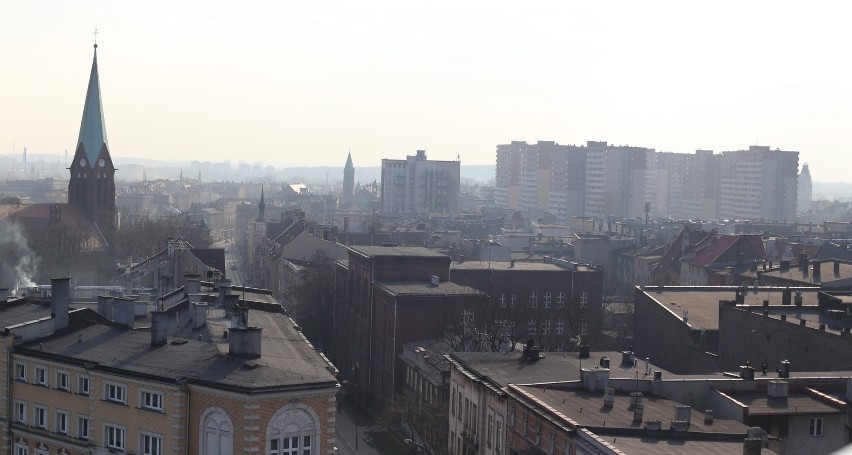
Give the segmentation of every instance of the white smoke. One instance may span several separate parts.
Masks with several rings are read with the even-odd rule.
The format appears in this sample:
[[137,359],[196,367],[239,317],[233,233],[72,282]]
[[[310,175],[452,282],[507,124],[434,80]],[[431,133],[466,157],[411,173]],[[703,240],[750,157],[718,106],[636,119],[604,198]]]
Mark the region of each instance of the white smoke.
[[17,295],[17,289],[25,289],[36,284],[31,280],[36,275],[38,258],[29,246],[28,240],[23,234],[21,226],[16,222],[5,220],[0,220],[0,288],[12,288]]

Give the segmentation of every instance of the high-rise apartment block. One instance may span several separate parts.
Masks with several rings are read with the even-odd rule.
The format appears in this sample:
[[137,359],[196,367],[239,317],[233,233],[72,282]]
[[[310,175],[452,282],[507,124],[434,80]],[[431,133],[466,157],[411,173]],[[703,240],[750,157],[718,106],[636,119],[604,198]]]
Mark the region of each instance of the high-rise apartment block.
[[798,213],[807,213],[810,211],[813,189],[811,176],[809,170],[808,164],[804,163],[798,178],[798,198],[797,209]]
[[[644,218],[646,211],[650,217],[666,217],[676,219],[711,219],[725,218],[776,221],[793,220],[796,209],[798,153],[772,150],[765,146],[752,146],[747,150],[714,154],[712,150],[698,150],[693,154],[657,152],[652,148],[610,145],[605,142],[589,141],[585,146],[561,145],[551,141],[540,141],[532,145],[520,140],[497,146],[495,178],[495,200],[499,207],[520,211],[525,217],[538,218],[546,214],[554,216],[559,222],[567,224],[572,216]],[[803,166],[803,173],[798,178],[799,191],[810,191],[809,171]]]
[[415,156],[410,155],[404,160],[382,159],[381,201],[382,213],[389,214],[420,213],[449,213],[457,211],[460,186],[460,161],[443,161],[427,160],[425,150],[418,150]]
[[790,151],[770,150],[769,146],[750,146],[748,150],[722,152],[721,156],[720,179],[720,210],[719,217],[724,219],[757,220],[792,222],[795,218],[797,200],[798,152]]
[[581,216],[584,212],[585,161],[586,152],[584,147],[558,144],[552,141],[540,141],[532,145],[522,141],[514,141],[509,144],[497,145],[497,155],[495,197],[498,206],[521,211],[524,215],[537,217],[546,212],[553,214],[561,222],[567,222],[573,216]]

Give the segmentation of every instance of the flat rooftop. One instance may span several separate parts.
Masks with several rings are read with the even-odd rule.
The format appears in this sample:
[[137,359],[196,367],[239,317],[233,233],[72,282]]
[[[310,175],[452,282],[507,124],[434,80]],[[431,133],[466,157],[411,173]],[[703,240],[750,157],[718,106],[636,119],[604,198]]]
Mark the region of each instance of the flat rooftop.
[[820,275],[816,276],[813,273],[813,262],[809,262],[806,272],[795,265],[791,265],[788,269],[784,270],[776,268],[763,272],[763,276],[794,281],[810,285],[818,285],[824,283],[829,283],[834,281],[845,280],[852,278],[852,263],[844,261],[838,261],[839,273],[834,273],[834,265],[835,261],[827,260],[820,265]]
[[[743,442],[713,441],[708,441],[677,439],[662,439],[650,437],[629,437],[619,436],[615,438],[605,438],[607,442],[625,453],[633,455],[680,455],[684,454],[707,455],[726,455],[743,453]],[[761,455],[777,455],[777,453],[766,448],[762,448]]]
[[[719,326],[719,300],[735,300],[738,287],[682,286],[646,286],[643,291],[651,298],[670,310],[683,321],[684,311],[688,311],[688,323],[693,327],[702,327],[708,330],[717,330]],[[782,306],[783,292],[785,288],[779,287],[750,287],[745,290],[744,305],[763,305],[764,300],[769,300],[769,306]],[[811,306],[816,307],[818,303],[818,288],[809,288],[802,292],[803,306]],[[791,302],[795,302],[795,291],[791,297]],[[788,305],[792,310],[796,305]]]
[[847,412],[803,392],[794,392],[790,391],[787,398],[781,397],[771,397],[766,393],[754,392],[744,393],[724,392],[727,396],[747,406],[749,415],[777,415],[800,414],[838,414]]
[[[675,417],[675,408],[684,404],[675,401],[646,394],[642,400],[644,407],[642,421],[634,423],[634,411],[629,408],[631,397],[626,393],[616,393],[612,408],[604,407],[603,391],[594,392],[583,389],[573,389],[567,390],[544,387],[540,385],[532,386],[515,386],[515,388],[560,412],[581,426],[588,428],[593,432],[595,427],[605,428],[626,428],[643,429],[645,420],[658,420],[663,422],[663,429],[668,430],[668,425]],[[705,423],[705,414],[692,408],[689,432],[694,433],[745,434],[749,427],[742,423],[732,420],[714,419],[713,423]]]
[[377,287],[394,296],[416,296],[420,295],[427,296],[447,296],[470,295],[486,295],[471,287],[459,285],[451,282],[442,282],[437,285],[433,285],[427,281],[375,281]]
[[510,262],[482,261],[475,261],[471,260],[460,263],[453,263],[450,270],[491,270],[514,271],[564,271],[566,270],[554,264],[539,262],[528,262],[516,261],[513,266]]
[[[635,378],[637,371],[644,379],[645,365],[644,360],[639,359],[634,368],[633,364],[621,365],[622,353],[617,351],[591,352],[589,358],[580,359],[578,352],[542,352],[539,360],[534,361],[523,359],[521,350],[510,352],[456,352],[450,354],[452,360],[465,369],[475,374],[486,377],[501,387],[511,384],[524,384],[571,381],[580,381],[580,368],[591,368],[598,366],[602,357],[610,358],[610,378]],[[650,364],[651,371],[664,371],[664,377],[672,374],[652,364]]]
[[0,304],[0,329],[4,329],[19,324],[51,316],[51,309],[49,304],[32,303],[23,298],[19,299],[10,299]]
[[396,246],[392,247],[376,246],[352,246],[348,248],[357,254],[370,258],[416,257],[443,258],[450,260],[448,256],[438,251],[422,247],[402,247]]

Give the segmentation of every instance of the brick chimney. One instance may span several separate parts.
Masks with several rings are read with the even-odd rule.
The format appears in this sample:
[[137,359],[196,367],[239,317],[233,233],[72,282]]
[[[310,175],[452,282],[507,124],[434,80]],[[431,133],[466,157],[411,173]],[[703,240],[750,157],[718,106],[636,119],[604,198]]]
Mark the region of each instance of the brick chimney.
[[51,280],[51,314],[54,320],[54,330],[59,330],[68,327],[69,323],[70,293],[70,278],[57,278]]

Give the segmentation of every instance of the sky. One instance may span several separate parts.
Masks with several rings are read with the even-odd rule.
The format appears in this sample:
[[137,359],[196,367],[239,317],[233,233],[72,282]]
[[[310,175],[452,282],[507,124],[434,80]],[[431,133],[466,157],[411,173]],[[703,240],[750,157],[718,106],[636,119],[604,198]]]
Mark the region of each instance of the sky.
[[32,153],[74,153],[92,55],[93,31],[98,27],[98,60],[107,132],[112,156],[169,160],[246,161],[284,166],[343,165],[350,149],[356,166],[378,166],[382,158],[400,158],[425,148],[430,159],[461,159],[462,164],[494,164],[496,145],[515,140],[554,140],[563,144],[582,144],[591,139],[691,154],[695,149],[738,150],[755,144],[800,151],[800,163],[808,161],[814,181],[847,181],[852,145],[852,30],[847,24],[851,7],[842,2],[542,2],[452,1],[412,2],[243,2],[207,0],[126,2],[106,1],[7,2],[0,19],[0,155],[27,148]]

